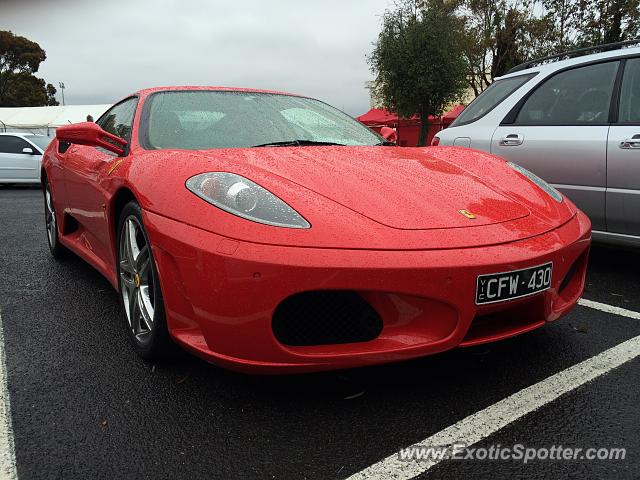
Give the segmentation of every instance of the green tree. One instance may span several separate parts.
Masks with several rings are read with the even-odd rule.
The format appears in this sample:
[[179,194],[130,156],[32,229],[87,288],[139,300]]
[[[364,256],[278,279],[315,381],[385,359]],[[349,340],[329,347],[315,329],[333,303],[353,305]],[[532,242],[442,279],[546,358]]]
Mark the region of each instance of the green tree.
[[579,10],[580,22],[578,37],[578,45],[583,46],[588,46],[634,39],[640,34],[640,0],[577,0]]
[[526,44],[527,24],[527,14],[516,8],[512,7],[507,9],[503,16],[503,23],[496,28],[495,41],[495,54],[493,58],[491,73],[492,79],[505,74],[512,68],[525,60],[526,54],[524,48]]
[[372,71],[376,76],[373,87],[385,107],[403,117],[420,116],[421,127],[418,145],[425,146],[429,125],[429,116],[442,114],[446,106],[459,99],[466,87],[466,64],[462,50],[463,21],[456,13],[459,4],[455,1],[439,0],[401,0],[396,3],[394,8],[386,11],[383,17],[383,24],[372,54],[367,58]]
[[463,40],[463,50],[467,65],[467,78],[469,85],[477,96],[492,83],[493,79],[494,64],[500,62],[496,49],[496,39],[497,33],[503,22],[506,5],[506,0],[466,0],[461,7],[461,11],[465,24],[464,28],[465,32]]
[[469,85],[477,95],[493,82],[494,78],[504,74],[517,64],[553,54],[557,54],[578,48],[633,39],[640,35],[640,0],[463,0],[459,11],[465,20],[465,33],[464,50],[467,63]]
[[[554,14],[540,15],[541,9],[535,6],[543,0],[464,0],[459,10],[465,21],[465,29],[464,52],[467,63],[469,84],[476,96],[492,83],[495,77],[503,75],[513,67],[529,59],[549,54],[558,42],[554,36],[556,18]],[[561,2],[564,0],[549,0],[549,2]]]
[[42,62],[46,59],[46,53],[38,44],[23,37],[15,35],[9,31],[0,31],[0,107],[58,105],[55,96],[56,88],[34,75]]
[[574,48],[577,40],[578,31],[581,27],[580,14],[580,5],[578,0],[541,0],[543,11],[542,19],[546,25],[546,36],[548,44],[544,53],[549,54],[557,54]]

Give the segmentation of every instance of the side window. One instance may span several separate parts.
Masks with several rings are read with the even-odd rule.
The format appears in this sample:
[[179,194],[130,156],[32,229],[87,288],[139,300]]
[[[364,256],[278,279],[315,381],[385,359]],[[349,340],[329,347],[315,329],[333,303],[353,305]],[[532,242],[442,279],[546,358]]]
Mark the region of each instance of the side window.
[[451,126],[458,126],[471,123],[483,117],[523,85],[529,80],[535,76],[535,74],[527,74],[523,75],[497,80],[478,96],[472,103],[468,105],[456,119],[452,122]]
[[522,107],[516,118],[515,123],[522,125],[598,125],[608,123],[609,108],[619,62],[609,62],[577,68],[560,73],[547,80],[531,94]]
[[33,148],[29,143],[18,137],[12,136],[2,135],[0,138],[0,153],[21,154],[23,148]]
[[106,131],[122,138],[130,142],[134,116],[138,100],[137,98],[130,98],[116,105],[106,112],[96,123]]
[[632,59],[627,61],[625,68],[620,95],[619,111],[619,115],[618,119],[619,123],[640,123],[640,59]]

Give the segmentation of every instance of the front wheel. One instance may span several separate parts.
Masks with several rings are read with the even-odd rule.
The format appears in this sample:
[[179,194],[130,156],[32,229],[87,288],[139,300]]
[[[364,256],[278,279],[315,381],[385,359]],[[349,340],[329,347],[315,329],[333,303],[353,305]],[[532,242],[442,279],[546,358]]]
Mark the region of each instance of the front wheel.
[[48,180],[45,180],[44,189],[45,222],[49,249],[52,256],[57,259],[62,258],[66,252],[65,246],[60,245],[57,224],[57,219],[54,200]]
[[146,359],[155,359],[167,356],[174,349],[167,328],[162,295],[150,243],[143,225],[141,210],[137,203],[131,201],[124,208],[120,216],[118,232],[118,267],[119,291],[126,318],[129,335],[137,354]]

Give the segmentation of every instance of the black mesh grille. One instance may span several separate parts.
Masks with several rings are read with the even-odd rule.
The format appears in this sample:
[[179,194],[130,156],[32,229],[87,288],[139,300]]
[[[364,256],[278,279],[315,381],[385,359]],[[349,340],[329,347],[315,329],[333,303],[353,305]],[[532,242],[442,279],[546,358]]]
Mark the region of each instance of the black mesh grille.
[[277,308],[273,316],[273,331],[279,342],[292,346],[303,346],[337,344],[369,341],[375,339],[380,333],[382,329],[382,321],[378,314],[364,299],[354,292],[344,291],[316,291],[297,294],[285,299]]

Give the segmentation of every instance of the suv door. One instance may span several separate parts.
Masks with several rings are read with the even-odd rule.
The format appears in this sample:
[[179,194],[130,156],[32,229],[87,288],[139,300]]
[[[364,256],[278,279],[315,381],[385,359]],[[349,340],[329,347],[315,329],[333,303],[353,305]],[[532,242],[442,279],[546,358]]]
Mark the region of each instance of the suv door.
[[590,217],[594,230],[606,230],[605,200],[606,196],[606,155],[611,101],[620,61],[609,61],[559,71],[548,78],[521,100],[507,116],[493,134],[491,145],[491,152],[523,166],[551,183],[566,194],[574,203]]
[[[38,182],[39,178],[39,157],[33,154],[39,153],[33,146],[20,137],[12,135],[0,135],[0,181],[9,182],[25,182],[29,181]],[[34,153],[23,153],[23,148],[30,148]]]
[[640,236],[640,58],[626,59],[618,104],[617,120],[610,128],[607,149],[607,181],[606,204],[607,228],[609,232]]

